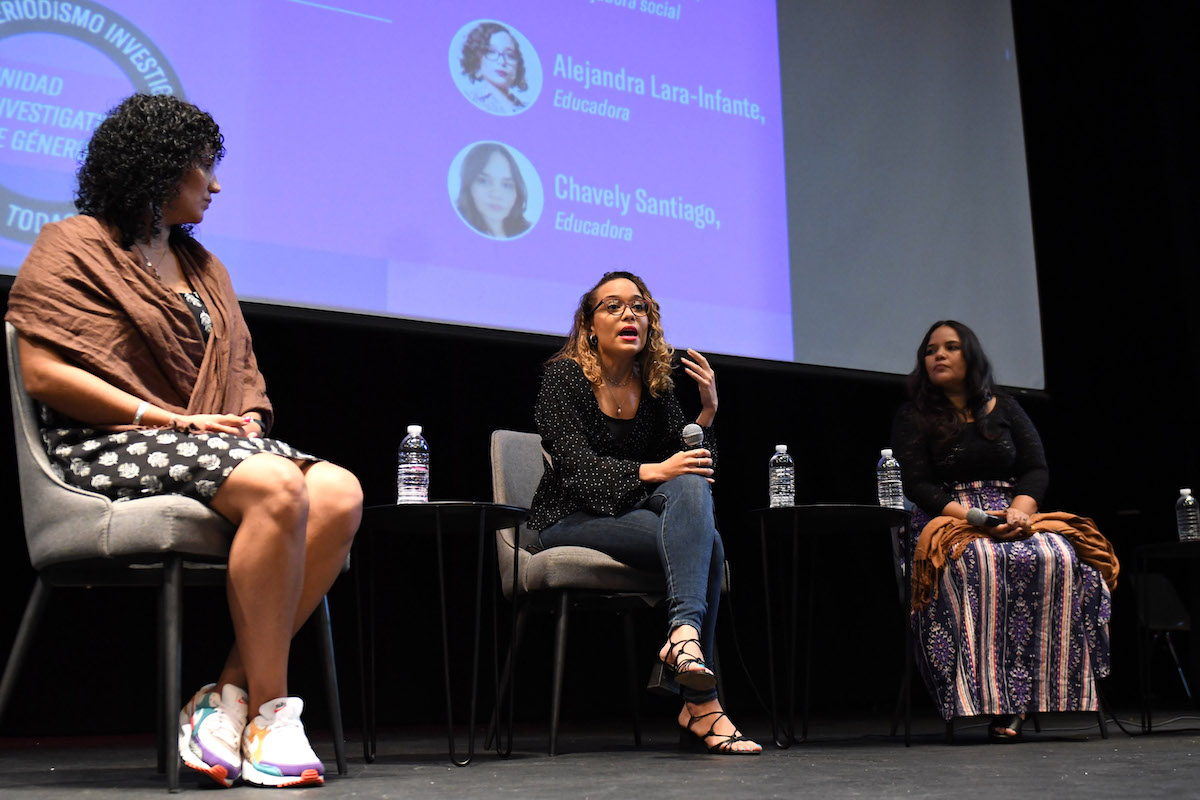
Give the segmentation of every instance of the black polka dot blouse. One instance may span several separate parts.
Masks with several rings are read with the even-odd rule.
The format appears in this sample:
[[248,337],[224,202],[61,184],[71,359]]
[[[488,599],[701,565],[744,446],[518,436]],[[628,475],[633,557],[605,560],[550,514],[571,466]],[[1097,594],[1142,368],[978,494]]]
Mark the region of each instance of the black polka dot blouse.
[[[661,462],[684,447],[681,432],[688,421],[672,391],[655,398],[644,388],[631,430],[617,441],[613,436],[580,364],[568,359],[550,363],[544,370],[535,408],[535,420],[543,445],[551,458],[534,497],[529,528],[541,531],[568,515],[581,510],[598,516],[616,516],[633,509],[655,487],[638,479],[640,464]],[[705,426],[703,447],[712,452],[715,466],[716,450],[713,429]]]

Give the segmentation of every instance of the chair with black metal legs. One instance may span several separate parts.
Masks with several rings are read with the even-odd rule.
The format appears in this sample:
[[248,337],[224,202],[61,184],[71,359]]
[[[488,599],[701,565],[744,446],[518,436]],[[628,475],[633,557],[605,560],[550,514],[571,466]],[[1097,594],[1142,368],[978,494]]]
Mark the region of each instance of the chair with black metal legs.
[[[635,744],[641,745],[638,706],[640,683],[637,679],[631,611],[658,605],[664,597],[663,573],[637,570],[593,549],[571,546],[557,547],[532,553],[523,548],[537,541],[537,534],[522,524],[521,528],[497,531],[499,571],[505,596],[516,604],[512,648],[517,648],[531,611],[540,610],[557,615],[552,673],[549,755],[556,755],[569,619],[574,610],[599,609],[617,613],[623,620],[627,650],[628,676],[633,707]],[[491,452],[494,502],[529,507],[543,472],[543,451],[539,435],[498,429],[492,433]],[[503,682],[511,693],[514,682],[507,666]],[[515,576],[516,594],[512,597]]]
[[1185,633],[1191,631],[1191,614],[1183,603],[1170,579],[1165,574],[1154,572],[1144,572],[1135,576],[1133,586],[1137,604],[1139,628],[1138,646],[1139,656],[1140,698],[1143,730],[1152,731],[1151,703],[1152,695],[1152,672],[1154,649],[1160,636],[1164,639],[1186,698],[1190,703],[1192,695],[1185,671],[1176,650],[1172,634]]
[[[168,788],[173,791],[179,786],[178,715],[183,703],[181,693],[182,587],[186,584],[224,584],[226,560],[234,529],[225,519],[198,501],[177,495],[160,495],[114,502],[101,495],[77,489],[63,482],[54,472],[42,444],[35,407],[22,382],[16,330],[6,322],[9,378],[23,518],[30,561],[38,574],[0,683],[0,718],[4,712],[54,586],[156,586],[159,590],[158,657],[158,769],[167,775]],[[346,774],[343,733],[327,600],[322,600],[315,613],[339,775]]]

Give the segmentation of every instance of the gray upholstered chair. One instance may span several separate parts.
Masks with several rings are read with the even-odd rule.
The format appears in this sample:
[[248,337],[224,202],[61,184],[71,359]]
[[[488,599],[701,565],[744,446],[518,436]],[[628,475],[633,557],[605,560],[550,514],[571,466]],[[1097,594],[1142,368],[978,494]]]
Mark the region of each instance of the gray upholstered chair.
[[[105,497],[69,486],[54,473],[41,441],[35,404],[23,387],[15,328],[6,322],[9,376],[22,511],[30,560],[38,574],[0,684],[0,713],[2,717],[53,586],[159,586],[159,696],[158,715],[159,771],[167,774],[169,788],[174,791],[179,784],[178,715],[181,704],[181,590],[184,583],[224,585],[226,559],[234,529],[225,519],[198,501],[172,494],[114,502]],[[321,601],[316,614],[339,775],[347,772],[327,600]]]
[[[497,531],[497,547],[500,575],[505,596],[518,604],[516,643],[520,641],[530,609],[545,608],[557,614],[553,669],[549,753],[556,754],[569,617],[573,608],[596,605],[618,612],[624,621],[636,744],[640,744],[638,705],[639,684],[637,677],[631,610],[657,605],[664,597],[664,574],[638,570],[590,548],[568,546],[551,548],[531,554],[523,548],[537,540],[537,534],[522,524],[521,528]],[[529,507],[544,470],[540,435],[498,429],[491,436],[491,456],[494,502]],[[514,549],[518,547],[517,597],[512,599]]]

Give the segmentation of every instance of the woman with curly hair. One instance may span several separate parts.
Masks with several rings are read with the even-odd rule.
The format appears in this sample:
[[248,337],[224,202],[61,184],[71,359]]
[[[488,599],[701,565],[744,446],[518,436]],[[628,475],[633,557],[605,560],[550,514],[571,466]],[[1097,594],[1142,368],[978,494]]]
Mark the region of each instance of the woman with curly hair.
[[519,44],[507,28],[498,22],[482,22],[469,33],[464,44],[460,61],[463,73],[473,84],[467,97],[483,110],[499,115],[517,114],[527,107],[513,91],[525,91],[528,87],[525,74],[525,65]]
[[718,407],[715,373],[703,355],[691,349],[682,361],[686,372],[699,385],[702,409],[696,420],[705,433],[701,448],[684,449],[680,433],[687,421],[672,390],[671,361],[673,350],[664,340],[659,307],[642,280],[629,272],[607,272],[580,300],[566,344],[546,363],[535,411],[537,427],[550,458],[532,504],[529,527],[539,531],[542,547],[573,545],[592,548],[639,569],[663,571],[667,582],[668,639],[657,655],[663,669],[675,679],[685,704],[677,720],[716,754],[761,753],[761,747],[741,734],[719,705],[714,674],[704,661],[712,653],[724,562],[723,542],[715,526],[710,485],[716,459],[712,425]]
[[[915,504],[909,536],[918,534],[913,569],[914,609],[911,617],[919,667],[942,717],[992,715],[989,737],[1007,742],[1019,738],[1028,712],[1096,710],[1098,699],[1094,674],[1108,674],[1110,591],[1104,580],[1115,577],[1111,547],[1088,520],[1059,512],[1039,513],[1048,486],[1048,471],[1039,432],[1014,398],[993,390],[990,363],[973,331],[961,322],[946,320],[933,323],[923,338],[908,383],[911,400],[896,413],[891,439],[902,468],[905,493]],[[990,524],[968,523],[977,508],[992,516]],[[1086,536],[1091,544],[1075,552]]]
[[497,142],[484,142],[474,146],[464,158],[461,171],[461,186],[456,206],[465,220],[480,233],[497,238],[510,238],[518,236],[532,227],[524,215],[528,205],[528,189],[514,158],[507,148]]
[[217,682],[199,690],[180,714],[180,751],[185,763],[228,787],[239,778],[253,784],[277,786],[323,783],[323,766],[309,746],[300,719],[303,702],[287,693],[289,641],[339,575],[360,519],[362,496],[358,482],[350,472],[266,436],[272,426],[272,408],[226,268],[190,235],[221,188],[213,172],[225,152],[221,133],[210,115],[175,97],[134,95],[113,109],[95,132],[78,175],[77,216],[44,226],[13,284],[6,319],[18,329],[21,370],[26,388],[41,406],[43,438],[55,469],[70,485],[118,499],[174,492],[208,505],[236,527],[228,557],[227,596],[236,639]]

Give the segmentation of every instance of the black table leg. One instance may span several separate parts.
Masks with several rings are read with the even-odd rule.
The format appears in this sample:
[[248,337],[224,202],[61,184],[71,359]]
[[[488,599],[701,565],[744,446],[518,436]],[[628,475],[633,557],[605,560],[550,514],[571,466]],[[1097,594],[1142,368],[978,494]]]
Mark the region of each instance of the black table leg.
[[[798,598],[798,524],[793,516],[793,528],[791,542],[791,558],[787,573],[788,579],[788,631],[788,654],[786,665],[788,700],[788,713],[787,724],[783,731],[785,737],[790,744],[798,743],[795,733],[795,713],[796,705],[795,700],[798,630],[797,602]],[[804,724],[807,724],[807,704],[804,713]],[[806,688],[807,686],[807,669],[806,671]]]
[[442,627],[442,642],[448,746],[451,762],[461,767],[470,761],[459,762],[456,757],[454,729],[454,718],[452,704],[452,690],[449,647],[448,617],[446,599],[444,546],[441,514],[435,514],[436,536],[436,547],[440,612]]
[[790,735],[780,739],[780,722],[778,710],[775,675],[774,643],[770,588],[770,572],[766,536],[766,519],[764,514],[760,519],[760,541],[762,557],[763,579],[763,587],[765,606],[766,640],[768,653],[767,661],[769,681],[770,707],[773,739],[777,747],[785,749],[791,746]]
[[[477,713],[479,660],[482,635],[482,603],[484,591],[483,582],[483,572],[485,561],[485,535],[487,523],[486,514],[481,512],[479,522],[477,564],[476,577],[475,632],[472,662],[471,695],[468,725],[468,743],[467,758],[461,762],[454,761],[459,766],[466,766],[473,759],[476,728],[476,717]],[[498,674],[494,680],[498,684]]]
[[[466,759],[457,759],[452,702],[452,687],[449,651],[449,631],[445,584],[445,567],[442,517],[440,513],[435,515],[440,607],[441,617],[448,746],[451,762],[457,766],[467,766],[473,760],[477,709],[479,660],[482,632],[482,622],[483,574],[487,523],[486,514],[481,514],[479,523],[474,620],[474,635],[471,676],[471,696],[469,704]],[[497,659],[495,681],[498,685],[498,663]]]
[[[1139,701],[1141,716],[1141,728],[1144,733],[1149,733],[1152,729],[1152,712],[1150,706],[1150,682],[1147,655],[1152,644],[1148,628],[1139,621],[1137,636],[1139,684]],[[1146,607],[1145,577],[1147,566],[1144,557],[1139,554],[1136,564],[1135,574],[1138,608],[1143,614]]]
[[372,763],[376,757],[377,733],[376,729],[374,571],[371,566],[373,553],[372,535],[357,537],[354,547],[356,552],[354,570],[355,574],[359,652],[360,691],[362,703],[363,745],[364,762]]
[[912,585],[911,574],[913,567],[914,543],[909,526],[906,525],[900,529],[905,539],[906,557],[904,572],[902,576],[904,585],[903,598],[902,619],[904,626],[904,676],[903,683],[904,693],[905,735],[904,739],[906,748],[911,746],[911,716],[912,668],[914,659],[912,625]]
[[[515,695],[517,652],[519,642],[518,629],[518,583],[520,547],[520,527],[518,526],[514,533],[513,560],[511,598],[512,612],[510,636],[509,658],[506,668],[508,679],[509,696],[508,707],[508,741],[505,749],[501,750],[497,732],[497,754],[501,757],[507,757],[511,755],[513,747],[515,706]],[[501,702],[499,687],[497,687],[496,701],[498,708]],[[497,560],[501,557],[497,548]],[[497,725],[499,725],[499,714],[497,714]]]
[[[805,678],[803,704],[802,733],[799,742],[806,742],[808,735],[809,705],[810,701],[812,646],[814,591],[814,565],[815,539],[810,537],[808,551],[808,597],[806,626],[805,659]],[[793,655],[795,649],[798,586],[797,588],[799,539],[800,535],[798,518],[793,517],[793,527],[792,616]],[[792,734],[794,739],[794,721],[792,722]]]

